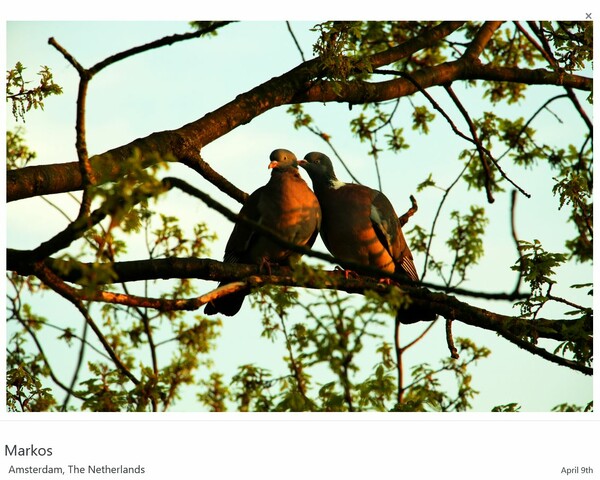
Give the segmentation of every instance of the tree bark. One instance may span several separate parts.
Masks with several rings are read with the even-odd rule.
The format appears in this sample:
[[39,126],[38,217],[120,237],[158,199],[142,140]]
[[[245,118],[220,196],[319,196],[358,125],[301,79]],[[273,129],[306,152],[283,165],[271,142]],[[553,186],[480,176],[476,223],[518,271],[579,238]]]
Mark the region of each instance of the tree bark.
[[[199,173],[234,198],[243,201],[246,196],[218,175],[200,157],[201,150],[206,145],[271,109],[279,106],[308,102],[332,102],[358,104],[383,101],[413,94],[419,90],[413,82],[402,78],[374,83],[358,81],[338,82],[321,80],[326,73],[317,58],[303,63],[289,71],[239,95],[235,99],[201,118],[178,129],[158,132],[90,158],[92,169],[98,183],[114,180],[124,173],[121,166],[137,151],[147,165],[163,160],[173,160],[181,162]],[[558,85],[591,92],[593,79],[549,70],[509,68],[481,64],[478,57],[482,50],[487,36],[494,29],[494,21],[482,27],[482,33],[475,38],[463,57],[458,60],[412,72],[411,77],[423,88],[447,84],[460,80],[492,80],[544,85]],[[37,166],[32,166],[7,172],[7,202],[36,196],[75,191],[82,188],[82,179],[76,162]],[[372,68],[377,68],[397,61],[447,36],[459,27],[463,22],[445,22],[415,38],[370,58]]]

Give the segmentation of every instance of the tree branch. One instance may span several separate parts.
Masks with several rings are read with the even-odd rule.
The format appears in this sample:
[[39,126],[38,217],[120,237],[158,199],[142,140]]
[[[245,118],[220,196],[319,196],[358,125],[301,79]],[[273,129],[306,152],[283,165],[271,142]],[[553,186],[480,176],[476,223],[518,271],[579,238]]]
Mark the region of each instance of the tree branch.
[[462,21],[448,21],[443,22],[415,37],[384,51],[373,54],[369,59],[372,68],[376,68],[394,63],[406,58],[420,50],[434,46],[439,42],[451,34],[466,23]]
[[83,305],[75,290],[64,282],[44,264],[36,264],[34,267],[35,275],[51,289],[74,305],[80,312],[94,332],[114,363],[120,371],[136,385],[140,383],[139,381],[122,362],[110,345],[108,343],[100,330]]
[[459,359],[459,354],[454,342],[452,331],[452,324],[453,320],[450,319],[446,320],[445,329],[447,344],[450,352],[451,358],[455,359]]
[[95,175],[90,163],[86,140],[86,108],[88,85],[94,75],[82,67],[71,54],[58,44],[54,38],[50,38],[49,43],[57,49],[72,64],[79,74],[79,83],[77,100],[76,105],[76,140],[75,142],[80,174],[82,179],[82,187],[83,193],[78,216],[71,226],[76,222],[84,223],[89,220],[92,197],[91,188],[96,182]]
[[73,389],[73,385],[69,386],[65,385],[56,375],[40,342],[35,331],[31,327],[29,323],[25,321],[18,315],[14,316],[31,337],[36,347],[43,362],[48,370],[48,374],[54,383],[66,392],[68,397],[72,395],[81,399],[82,397],[77,394]]
[[472,140],[476,147],[480,161],[482,165],[485,176],[485,180],[484,182],[488,203],[494,203],[494,199],[492,191],[492,175],[490,167],[486,157],[486,153],[477,133],[476,128],[468,112],[453,90],[450,85],[446,85],[445,90],[453,101],[467,123],[472,136]]
[[[230,285],[227,292],[242,288],[253,288],[262,286],[267,284],[319,289],[323,288],[340,290],[350,293],[363,293],[368,290],[373,290],[382,294],[389,293],[391,288],[399,288],[411,297],[413,303],[423,306],[428,305],[445,318],[453,318],[474,326],[491,330],[506,329],[516,335],[537,335],[542,338],[565,340],[561,328],[574,324],[572,320],[537,319],[533,321],[495,313],[473,306],[446,294],[432,292],[422,287],[410,285],[392,286],[378,282],[379,277],[346,278],[343,272],[336,270],[325,272],[325,279],[313,277],[297,279],[288,267],[271,266],[272,275],[262,275],[259,266],[254,265],[222,263],[211,259],[185,258],[167,258],[159,259],[119,262],[112,264],[115,276],[110,283],[181,278],[192,278],[228,282],[241,282],[240,285]],[[48,259],[48,268],[59,273],[64,281],[75,282],[82,280],[77,262]],[[198,308],[213,297],[215,290],[203,296],[188,300],[181,299],[163,303],[152,303],[154,299],[147,299],[148,303],[140,306],[155,308],[167,305],[166,308],[189,309]],[[137,303],[137,297],[111,293],[101,295],[105,300],[110,299],[111,303],[120,303],[127,304],[128,299]],[[23,276],[34,273],[31,268],[18,269],[9,259],[8,268]],[[507,294],[483,295],[483,297],[508,298]],[[585,330],[591,332],[592,323],[590,319],[584,325]],[[78,264],[85,269],[92,265]],[[71,270],[65,270],[66,265],[71,265]]]
[[410,194],[409,198],[411,202],[411,207],[402,215],[398,218],[401,227],[403,227],[409,220],[418,210],[418,205],[416,200],[414,196]]
[[181,159],[181,163],[182,163],[195,171],[212,184],[214,185],[225,194],[243,204],[247,199],[249,195],[237,187],[224,177],[215,171],[208,163],[204,161],[199,152]]
[[[239,95],[235,99],[201,118],[176,130],[157,132],[89,159],[99,183],[119,177],[121,171],[120,164],[137,150],[146,161],[153,162],[157,156],[163,158],[171,156],[178,160],[188,159],[192,165],[202,147],[267,111],[280,105],[308,102],[344,102],[355,104],[383,101],[415,93],[416,88],[411,82],[404,79],[375,83],[356,81],[343,83],[337,82],[313,82],[324,74],[320,59],[316,58],[303,63],[282,75]],[[411,73],[416,81],[424,88],[446,84],[456,80],[477,79],[509,81],[533,84],[563,85],[590,91],[592,87],[592,79],[584,77],[539,69],[535,70],[500,67],[465,61],[470,57],[464,57],[456,61],[444,63]],[[33,166],[7,172],[7,200],[12,201],[42,194],[58,193],[80,189],[82,185],[81,175],[73,164]],[[442,38],[456,29],[459,24],[444,24],[385,52],[373,55],[371,60],[373,68],[377,68],[386,62],[395,61],[420,49],[432,38]]]
[[494,32],[505,22],[499,21],[489,21],[484,23],[468,46],[463,55],[463,59],[470,61],[474,61],[478,59],[493,36]]
[[[528,22],[530,27],[542,42],[543,46],[534,41],[531,37],[527,37],[532,43],[542,54],[546,59],[550,65],[558,71],[562,72],[563,68],[559,64],[554,55],[551,48],[539,27],[533,21]],[[590,135],[593,136],[593,125],[589,117],[581,106],[572,88],[568,86],[565,86],[568,96],[590,131]],[[520,31],[524,32],[524,28]]]
[[[98,184],[118,178],[122,173],[121,165],[137,151],[144,162],[149,165],[155,162],[157,158],[173,158],[184,161],[195,169],[202,171],[204,166],[199,164],[198,154],[202,147],[270,109],[288,103],[295,103],[294,98],[297,92],[303,89],[304,83],[317,75],[319,68],[317,60],[313,60],[304,63],[279,77],[270,80],[237,97],[232,101],[199,119],[176,130],[158,132],[90,158],[91,166],[96,173]],[[59,193],[81,189],[82,179],[76,163],[69,163],[41,166],[32,166],[7,172],[7,201],[17,200],[43,194]]]
[[90,72],[94,74],[108,66],[132,56],[154,49],[160,48],[164,46],[170,46],[176,43],[183,41],[200,37],[213,32],[231,23],[231,21],[218,21],[202,29],[196,31],[183,34],[178,34],[167,36],[144,45],[138,46],[116,54],[109,57],[90,68]]
[[[272,275],[261,276],[257,265],[227,264],[212,260],[171,258],[167,259],[114,263],[113,268],[119,282],[145,279],[198,278],[238,282],[223,288],[236,290],[240,288],[251,289],[268,284],[320,289],[333,289],[362,294],[371,289],[383,295],[388,294],[392,288],[400,288],[416,306],[430,309],[448,320],[458,320],[472,326],[496,332],[519,346],[539,355],[541,350],[523,339],[528,336],[534,338],[546,338],[559,341],[569,340],[565,335],[565,327],[573,324],[573,320],[554,320],[538,318],[530,320],[495,313],[470,305],[444,293],[434,293],[424,288],[410,285],[396,286],[378,282],[375,278],[346,278],[343,272],[328,272],[325,280],[311,276],[298,279],[290,272],[289,268],[272,266]],[[67,286],[50,271],[50,265],[42,269],[35,267],[32,272],[16,271],[23,276],[34,272],[54,290],[77,305],[86,299],[134,305],[160,309],[197,309],[218,294],[214,291],[196,298],[184,300],[167,300],[144,298],[101,292],[93,295]],[[565,365],[591,375],[591,368],[565,360]],[[583,329],[590,332],[590,338],[584,342],[591,343],[592,319],[584,321]],[[120,362],[109,346],[107,351],[123,370],[129,372]],[[101,334],[86,313],[90,326],[102,340]],[[7,268],[12,269],[15,265],[9,260]],[[67,277],[76,271],[65,272]],[[546,351],[545,355],[556,357]]]

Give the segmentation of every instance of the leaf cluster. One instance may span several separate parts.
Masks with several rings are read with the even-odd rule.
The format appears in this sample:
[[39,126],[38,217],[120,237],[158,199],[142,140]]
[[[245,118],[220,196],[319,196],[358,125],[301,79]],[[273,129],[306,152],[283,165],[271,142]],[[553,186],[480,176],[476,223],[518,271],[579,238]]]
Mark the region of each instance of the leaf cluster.
[[[442,360],[441,366],[435,369],[427,363],[415,365],[412,370],[412,382],[404,389],[403,402],[396,405],[395,411],[435,411],[439,412],[458,411],[465,411],[470,408],[472,399],[479,393],[472,385],[472,376],[469,372],[469,366],[490,355],[490,350],[485,347],[477,347],[470,339],[462,338],[456,338],[456,344],[459,355],[459,360],[448,357]],[[441,380],[443,376],[453,376],[457,386],[453,394],[446,392],[442,387]]]
[[536,239],[532,242],[521,240],[519,244],[522,254],[516,264],[511,267],[514,270],[518,271],[523,275],[523,279],[529,284],[533,296],[537,297],[541,295],[543,291],[555,283],[552,277],[555,275],[555,269],[564,263],[568,257],[564,254],[560,253],[554,253],[545,251],[540,241]]
[[317,24],[314,28],[320,35],[312,50],[318,57],[327,78],[332,80],[347,81],[352,77],[359,77],[363,74],[368,73],[372,70],[367,55],[364,55],[359,46],[362,35],[361,22],[339,22],[335,21]]
[[35,151],[30,150],[26,143],[24,136],[24,132],[22,128],[18,128],[13,131],[7,131],[7,147],[6,152],[7,170],[11,170],[25,167],[33,160],[35,159],[37,155]]
[[53,74],[47,66],[42,66],[38,74],[40,76],[39,85],[29,88],[31,81],[25,80],[24,73],[26,69],[20,62],[17,62],[14,68],[7,71],[6,82],[6,93],[7,101],[12,101],[12,113],[15,119],[25,122],[25,113],[33,109],[39,108],[43,110],[45,98],[51,95],[62,94],[62,88],[58,84],[54,83]]
[[593,22],[561,21],[555,23],[546,21],[542,23],[541,29],[545,38],[554,45],[556,52],[556,59],[561,68],[569,72],[585,68],[586,65],[593,60]]
[[[180,397],[182,389],[197,382],[196,373],[200,368],[209,368],[211,364],[210,356],[220,332],[221,322],[197,316],[191,320],[180,311],[153,311],[134,306],[122,306],[106,303],[96,313],[101,322],[101,337],[108,350],[119,359],[122,367],[117,367],[106,353],[99,350],[85,339],[87,327],[84,325],[82,334],[77,334],[66,317],[67,327],[53,325],[47,320],[34,314],[31,305],[19,300],[27,294],[34,294],[40,287],[37,281],[26,282],[17,275],[14,280],[15,290],[20,293],[14,299],[11,319],[29,325],[26,331],[17,331],[8,343],[8,394],[10,398],[10,408],[18,411],[62,409],[53,390],[46,388],[44,380],[67,372],[53,372],[47,359],[41,354],[34,356],[29,353],[31,345],[25,348],[27,335],[33,340],[48,335],[50,329],[57,328],[60,333],[58,337],[66,349],[83,348],[90,351],[86,371],[78,374],[78,380],[71,391],[63,382],[63,387],[69,395],[76,398],[80,409],[95,411],[142,411],[166,409]],[[204,224],[198,224],[193,231],[197,237],[187,239],[175,218],[160,216],[158,223],[152,220],[159,215],[145,211],[142,217],[148,255],[163,256],[179,255],[183,252],[193,255],[205,252],[208,244],[213,237]],[[102,265],[111,265],[104,262],[83,272],[80,283],[94,291],[104,284],[105,276],[114,274],[110,269],[105,272]],[[193,293],[194,287],[189,278],[173,282],[171,291],[162,293],[163,298],[178,298]],[[116,237],[107,240],[102,248],[110,252],[113,260],[127,253],[127,243],[121,242]],[[124,371],[139,373],[139,381],[133,385]],[[149,364],[139,364],[140,358],[149,357],[155,359]],[[100,247],[88,241],[87,250]],[[119,217],[123,227],[127,220],[124,215]],[[145,289],[148,293],[151,286],[147,281]]]
[[[473,387],[469,366],[489,355],[489,349],[478,347],[469,339],[458,339],[459,361],[447,357],[436,369],[424,363],[413,367],[410,384],[402,388],[402,400],[398,400],[398,359],[394,355],[394,348],[383,339],[382,332],[386,330],[384,318],[391,312],[393,316],[404,299],[383,297],[373,293],[367,294],[365,303],[359,304],[352,298],[335,291],[313,295],[313,301],[309,304],[286,292],[282,298],[281,292],[271,287],[258,289],[259,307],[263,314],[264,335],[275,342],[280,337],[285,343],[288,354],[284,357],[287,373],[276,375],[272,369],[253,364],[241,365],[229,384],[225,383],[223,375],[213,372],[208,380],[202,382],[202,391],[198,396],[199,400],[213,411],[223,411],[230,408],[242,411],[324,411],[328,412],[367,411],[463,411],[471,408],[471,401],[478,393]],[[360,357],[364,347],[377,343],[376,351],[380,359],[370,368],[366,368]],[[304,320],[291,322],[288,309],[290,302],[304,312]],[[456,384],[455,392],[447,392],[442,380],[454,377]],[[382,310],[390,309],[382,317]],[[283,309],[280,302],[286,305]]]
[[28,351],[24,331],[20,331],[14,334],[9,340],[13,348],[7,350],[6,364],[7,368],[6,383],[7,387],[6,406],[8,411],[33,412],[47,411],[55,407],[56,403],[52,389],[43,383],[42,379],[49,377],[49,371],[41,353],[33,354]]

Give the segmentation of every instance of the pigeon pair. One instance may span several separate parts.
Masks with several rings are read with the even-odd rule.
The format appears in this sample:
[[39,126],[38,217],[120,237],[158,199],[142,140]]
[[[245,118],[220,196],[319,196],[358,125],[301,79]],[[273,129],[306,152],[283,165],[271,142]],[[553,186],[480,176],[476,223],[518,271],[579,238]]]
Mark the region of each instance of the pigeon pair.
[[[330,159],[322,153],[314,152],[307,154],[303,160],[298,160],[292,152],[284,149],[277,149],[271,153],[269,168],[273,169],[269,182],[251,194],[239,214],[278,233],[284,240],[311,248],[319,231],[328,250],[338,259],[376,267],[387,272],[402,273],[415,282],[419,281],[412,255],[404,237],[398,217],[391,203],[383,193],[365,186],[343,182],[337,179]],[[247,224],[237,222],[226,245],[224,261],[231,263],[269,264],[290,265],[298,255],[252,230]],[[205,314],[220,313],[230,316],[238,312],[248,291],[241,291],[215,299],[206,305]],[[298,166],[304,167],[313,182],[314,194],[300,176]],[[421,318],[409,319],[415,321]]]

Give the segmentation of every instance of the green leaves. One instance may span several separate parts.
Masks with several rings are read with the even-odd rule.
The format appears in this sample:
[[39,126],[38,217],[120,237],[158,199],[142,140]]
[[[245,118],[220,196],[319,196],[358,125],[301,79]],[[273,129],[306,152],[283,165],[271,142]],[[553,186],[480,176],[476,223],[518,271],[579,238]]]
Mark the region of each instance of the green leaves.
[[521,410],[521,406],[515,402],[511,403],[500,405],[493,407],[491,411],[494,412],[518,412]]
[[433,174],[431,172],[428,177],[424,181],[417,185],[417,192],[420,192],[424,190],[429,187],[434,187],[436,186],[436,182],[433,178]]
[[[191,257],[200,257],[208,255],[209,251],[209,244],[216,239],[216,234],[210,232],[207,226],[203,223],[196,224],[193,228],[192,238],[188,238],[180,225],[177,217],[159,214],[160,224],[154,227],[152,231],[152,241],[149,245],[149,253],[151,258],[165,258],[182,256]],[[149,229],[154,226],[149,222],[144,223]]]
[[313,121],[312,117],[304,112],[303,104],[293,104],[287,108],[287,113],[294,117],[294,128],[299,129],[302,127],[307,127],[311,125]]
[[558,22],[541,22],[543,35],[552,42],[556,49],[556,57],[561,68],[569,72],[579,69],[584,68],[587,62],[591,62],[593,58],[593,22],[589,21],[578,22],[572,21],[560,21]]
[[[388,330],[381,315],[384,304],[390,304],[388,314],[394,315],[405,298],[389,298],[371,293],[367,294],[363,304],[352,297],[335,291],[313,295],[314,301],[308,303],[293,297],[284,298],[275,293],[277,289],[269,288],[259,290],[261,310],[265,316],[263,322],[273,342],[285,341],[287,353],[283,359],[287,368],[287,374],[276,368],[267,368],[254,364],[241,365],[229,384],[225,382],[222,375],[214,374],[202,384],[203,390],[199,397],[204,404],[217,411],[229,408],[244,411],[324,411],[328,412],[363,411],[462,411],[471,408],[471,402],[477,393],[468,367],[491,354],[487,348],[476,346],[470,339],[458,338],[456,344],[461,359],[444,358],[436,368],[426,364],[418,364],[412,369],[409,383],[401,387],[403,392],[402,402],[398,403],[398,358],[393,346],[382,339],[380,332]],[[371,346],[375,341],[378,345],[376,349],[379,359],[372,367],[366,367],[360,358],[366,345]],[[295,310],[301,309],[303,320],[292,321],[288,316],[290,304],[283,310],[276,305],[280,300],[287,304],[291,298]],[[456,384],[448,390],[448,378],[454,378]],[[274,329],[275,317],[279,317],[279,327]]]
[[[469,208],[469,213],[463,214],[456,210],[450,213],[449,218],[454,226],[450,232],[448,238],[445,242],[452,256],[450,261],[446,261],[430,259],[427,264],[428,269],[437,273],[444,281],[447,286],[457,286],[467,279],[467,271],[477,265],[484,254],[484,237],[487,225],[489,221],[485,214],[484,208],[473,205]],[[417,252],[426,253],[428,249],[428,235],[421,227],[415,226],[409,233],[411,249]],[[423,185],[427,186],[432,183],[429,178]]]
[[127,383],[127,379],[117,370],[113,369],[108,365],[104,363],[94,364],[90,362],[89,367],[93,377],[82,382],[79,394],[85,398],[82,405],[82,409],[86,410],[107,412],[128,411],[136,411],[135,404],[130,403],[131,398],[128,392],[122,388]]
[[485,228],[489,222],[482,207],[470,206],[470,214],[460,215],[458,211],[453,211],[450,216],[455,223],[451,236],[446,243],[454,254],[454,260],[448,281],[448,284],[452,284],[452,279],[454,274],[458,274],[459,278],[458,284],[466,278],[466,272],[468,268],[476,265],[483,255],[484,251],[483,242],[483,236],[485,233]]
[[590,402],[584,406],[577,405],[571,404],[566,403],[560,404],[552,408],[552,412],[593,412],[593,402]]
[[51,410],[56,404],[51,388],[43,386],[41,373],[37,367],[41,359],[30,355],[26,355],[16,358],[13,350],[7,357],[7,362],[6,383],[7,388],[6,401],[7,410],[15,412],[39,412]]
[[506,151],[517,165],[521,165],[527,167],[532,167],[540,160],[546,160],[549,155],[550,148],[546,146],[539,146],[535,141],[535,130],[529,125],[525,121],[521,116],[514,120],[503,118],[496,119],[496,124],[498,139],[506,145]]
[[[260,309],[263,314],[264,335],[274,341],[284,341],[287,353],[283,360],[289,373],[275,377],[268,368],[255,365],[243,365],[233,378],[227,390],[221,389],[222,406],[234,403],[236,410],[283,411],[352,411],[356,410],[385,409],[384,402],[390,400],[394,393],[395,378],[382,363],[361,382],[360,355],[366,342],[379,338],[377,331],[382,325],[380,313],[384,299],[376,295],[369,295],[365,304],[357,304],[352,297],[336,291],[326,291],[313,296],[314,301],[308,304],[284,289],[265,288],[258,291]],[[303,312],[305,320],[292,322],[287,316],[291,306]],[[208,388],[202,397],[207,404],[215,401]],[[389,359],[389,349],[384,356]],[[207,387],[214,386],[214,379]],[[317,375],[320,381],[313,380]]]
[[[135,150],[130,157],[123,161],[120,166],[120,175],[117,181],[109,183],[103,183],[93,186],[90,192],[95,200],[101,202],[101,208],[116,219],[122,227],[135,231],[141,226],[141,222],[126,218],[138,204],[147,202],[151,198],[155,198],[166,190],[157,175],[160,169],[168,168],[168,159],[156,158],[150,159],[144,158],[139,150]],[[129,223],[121,224],[126,219]]]
[[10,170],[24,167],[37,156],[36,152],[31,151],[25,142],[24,135],[24,131],[22,128],[18,128],[13,131],[7,131],[7,147],[6,151],[7,169]]
[[325,22],[314,26],[320,35],[318,40],[313,47],[314,54],[318,55],[326,77],[333,80],[347,81],[352,76],[356,77],[366,73],[370,73],[372,69],[367,56],[360,48],[363,24],[359,22]]
[[[469,366],[489,356],[491,352],[485,347],[477,347],[471,340],[464,338],[456,338],[456,345],[459,355],[459,359],[445,358],[437,369],[426,363],[417,364],[412,369],[412,382],[404,388],[402,403],[396,405],[394,411],[436,411],[440,412],[455,411],[465,411],[470,408],[472,399],[479,393],[472,385],[472,377],[469,371]],[[441,388],[441,379],[452,375],[456,383],[453,391],[448,392]]]
[[558,194],[561,208],[566,204],[570,204],[583,210],[586,210],[585,213],[590,214],[586,209],[590,209],[592,207],[588,203],[588,201],[591,197],[591,190],[586,177],[577,171],[570,171],[565,177],[559,178],[554,178],[557,182],[552,190],[555,195]]
[[535,315],[549,299],[548,295],[552,286],[556,281],[552,278],[555,274],[555,269],[564,263],[568,257],[565,254],[546,252],[538,239],[533,242],[519,241],[519,247],[521,254],[519,260],[510,268],[519,272],[523,280],[527,282],[531,289],[531,295],[528,299],[515,303],[520,307],[522,316]]
[[570,252],[570,256],[575,258],[581,262],[591,261],[593,258],[593,213],[592,192],[591,183],[589,177],[589,172],[583,172],[579,169],[571,169],[564,171],[562,176],[554,179],[557,183],[553,187],[553,193],[559,196],[559,209],[566,205],[571,205],[571,213],[570,218],[578,230],[578,236],[568,241],[566,245]]
[[25,122],[25,113],[32,109],[43,109],[44,105],[44,99],[51,95],[62,94],[62,87],[54,83],[52,73],[46,65],[42,67],[38,74],[40,76],[39,85],[35,87],[27,88],[31,81],[26,81],[24,77],[24,71],[27,69],[18,61],[14,68],[7,71],[6,84],[6,92],[7,100],[12,101],[12,113],[15,119]]
[[238,406],[238,411],[268,411],[272,409],[273,405],[273,397],[269,392],[269,388],[272,383],[271,375],[268,370],[250,364],[238,366],[238,372],[232,379],[231,395]]
[[415,106],[412,114],[413,120],[413,130],[417,130],[424,134],[429,134],[429,123],[435,119],[435,114],[428,109],[427,107],[423,106]]
[[539,240],[534,240],[533,243],[521,240],[519,243],[519,248],[522,253],[518,262],[510,268],[513,270],[518,271],[523,275],[523,279],[528,282],[534,295],[541,293],[544,287],[550,286],[556,282],[552,278],[555,273],[554,269],[564,263],[567,258],[565,254],[546,252],[543,248]]

